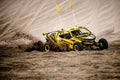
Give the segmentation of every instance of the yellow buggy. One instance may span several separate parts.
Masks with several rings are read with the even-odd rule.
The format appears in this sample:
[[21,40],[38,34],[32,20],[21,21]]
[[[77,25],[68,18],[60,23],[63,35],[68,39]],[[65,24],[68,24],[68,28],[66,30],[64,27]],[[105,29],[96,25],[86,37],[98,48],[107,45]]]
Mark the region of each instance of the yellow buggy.
[[66,30],[62,29],[60,30],[47,33],[43,33],[43,34],[46,38],[46,42],[44,46],[44,50],[47,51],[53,50],[60,51],[72,50],[76,51],[80,51],[84,49],[90,47],[88,48],[92,48],[92,46],[95,46],[102,50],[103,49],[107,49],[108,47],[108,43],[106,39],[102,38],[97,42],[95,41],[96,37],[93,33],[92,35],[92,31],[91,33],[87,28],[82,26],[77,26],[79,27],[73,27]]

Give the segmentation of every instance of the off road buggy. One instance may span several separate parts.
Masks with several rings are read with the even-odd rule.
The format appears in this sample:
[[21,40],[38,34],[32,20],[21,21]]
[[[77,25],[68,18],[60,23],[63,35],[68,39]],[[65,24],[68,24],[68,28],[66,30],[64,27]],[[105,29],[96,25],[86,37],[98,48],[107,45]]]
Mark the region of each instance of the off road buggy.
[[102,50],[105,49],[109,48],[108,47],[108,43],[106,39],[102,38],[97,42],[95,41],[96,37],[96,36],[85,27],[81,26],[75,26],[77,27],[73,27],[66,30],[63,29],[56,31],[45,33],[42,34],[46,37],[46,42],[44,46],[44,50],[47,51],[54,50],[61,51],[72,50],[76,51],[80,51],[84,49],[89,47],[90,48],[92,49],[93,45],[94,46]]

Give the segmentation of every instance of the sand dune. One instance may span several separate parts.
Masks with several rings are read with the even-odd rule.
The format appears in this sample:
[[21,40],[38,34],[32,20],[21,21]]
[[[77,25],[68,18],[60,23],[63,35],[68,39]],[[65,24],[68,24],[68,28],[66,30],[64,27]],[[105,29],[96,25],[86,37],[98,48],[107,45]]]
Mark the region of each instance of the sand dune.
[[[23,0],[18,1],[14,0],[9,1],[7,0],[3,0],[0,4],[0,39],[5,38],[3,37],[12,35],[12,32],[17,31],[25,32],[26,33],[34,36],[42,40],[44,40],[42,34],[42,32],[47,32],[57,30],[63,28],[67,28],[71,27],[75,25],[82,25],[88,27],[95,35],[99,35],[103,32],[107,31],[112,28],[113,30],[113,32],[119,32],[120,30],[120,8],[119,10],[120,5],[120,1],[118,0],[107,0],[109,1],[103,0],[73,0],[73,14],[69,7],[69,0],[54,0],[50,1],[46,0]],[[60,14],[61,22],[60,22],[58,14],[55,7],[56,3],[59,3],[61,10]]]

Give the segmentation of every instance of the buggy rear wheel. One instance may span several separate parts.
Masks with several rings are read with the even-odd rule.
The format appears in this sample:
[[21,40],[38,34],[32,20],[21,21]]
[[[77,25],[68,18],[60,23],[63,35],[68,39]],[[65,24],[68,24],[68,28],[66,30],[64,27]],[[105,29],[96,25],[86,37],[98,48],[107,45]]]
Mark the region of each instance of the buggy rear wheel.
[[51,48],[49,44],[45,44],[44,49],[46,52],[49,52]]

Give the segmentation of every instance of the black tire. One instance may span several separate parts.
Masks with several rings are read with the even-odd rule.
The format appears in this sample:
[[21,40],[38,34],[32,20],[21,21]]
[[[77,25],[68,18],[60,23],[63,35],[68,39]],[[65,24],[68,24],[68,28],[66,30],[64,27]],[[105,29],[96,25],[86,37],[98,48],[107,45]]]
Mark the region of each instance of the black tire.
[[108,49],[108,41],[106,39],[102,38],[101,38],[98,43],[99,43],[99,49],[103,50],[104,49]]
[[73,50],[76,51],[82,51],[83,49],[83,47],[81,43],[75,43],[73,46]]
[[51,46],[49,44],[45,44],[44,46],[44,50],[47,52],[49,52],[51,50]]

